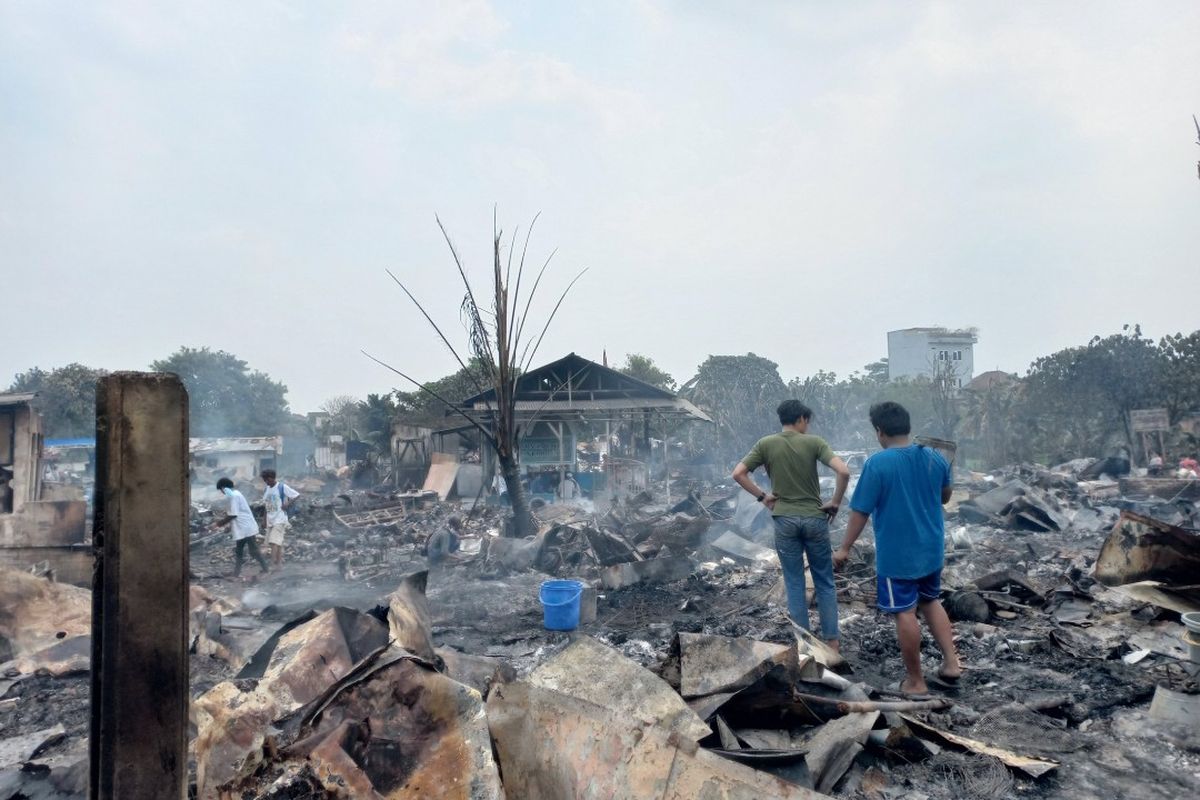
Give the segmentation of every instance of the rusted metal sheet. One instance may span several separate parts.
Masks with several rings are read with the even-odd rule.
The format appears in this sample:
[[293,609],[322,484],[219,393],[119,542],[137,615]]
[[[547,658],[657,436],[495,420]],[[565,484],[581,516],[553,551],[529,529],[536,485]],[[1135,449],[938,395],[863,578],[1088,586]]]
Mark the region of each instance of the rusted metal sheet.
[[1200,574],[1200,535],[1152,518],[1124,510],[1101,548],[1094,570],[1095,578],[1105,585],[1114,586],[1149,580],[1156,581],[1168,587],[1197,584],[1196,576]]
[[357,662],[387,643],[388,631],[379,620],[351,609],[334,607],[294,627],[263,648],[270,654],[264,670],[261,665],[267,656],[261,652],[250,662],[260,680],[252,691],[242,692],[231,681],[219,684],[192,703],[192,720],[199,730],[195,743],[198,789],[202,798],[216,796],[218,789],[246,775],[260,763],[263,749],[274,722],[322,696],[335,681],[351,672]]
[[445,665],[445,674],[457,681],[486,694],[487,689],[493,684],[515,681],[517,676],[514,668],[504,659],[466,654],[447,647],[440,647],[434,651]]
[[310,622],[293,630],[279,640],[259,687],[277,697],[279,710],[286,713],[295,710],[319,696],[331,683],[349,672],[356,662],[387,640],[377,619],[351,609],[334,608],[320,614]]
[[193,744],[196,763],[196,782],[199,799],[219,797],[219,788],[253,771],[263,760],[264,745],[278,712],[274,698],[265,692],[243,692],[232,682],[221,682],[191,704],[191,719],[199,731]]
[[666,682],[612,648],[590,637],[581,636],[564,650],[535,669],[527,679],[530,684],[563,693],[664,728],[679,735],[681,739],[697,741],[711,734],[711,730]]
[[20,571],[0,569],[0,634],[12,642],[17,655],[32,654],[58,644],[63,640],[81,636],[91,636],[91,591],[72,586],[58,583]]
[[[374,616],[339,607],[289,624],[257,653],[240,677],[259,678],[253,690],[243,692],[232,682],[221,683],[193,703],[193,718],[199,732],[195,744],[199,798],[261,793],[269,774],[273,790],[296,790],[287,796],[310,796],[314,786],[334,796],[406,800],[410,798],[445,798],[449,800],[498,800],[503,797],[479,692],[435,671],[425,592],[426,572],[410,575],[388,599],[387,626]],[[268,759],[272,770],[258,769]]]
[[696,698],[718,693],[733,692],[751,685],[777,664],[797,665],[797,647],[759,641],[744,637],[739,638],[689,633],[678,633],[678,643],[680,662],[680,692],[684,698]]
[[388,624],[392,642],[431,663],[436,658],[433,649],[429,610],[426,594],[428,571],[421,571],[406,576],[398,587],[389,598]]
[[527,800],[596,800],[625,797],[653,800],[758,800],[764,798],[807,800],[826,796],[713,754],[658,725],[642,723],[625,708],[611,710],[578,698],[522,682],[496,687],[487,700],[488,721],[509,795]]
[[484,706],[480,693],[441,674],[411,655],[393,646],[337,683],[307,712],[300,731],[301,739],[281,753],[282,761],[304,759],[327,790],[335,795],[390,800],[502,800],[505,796],[493,755]]

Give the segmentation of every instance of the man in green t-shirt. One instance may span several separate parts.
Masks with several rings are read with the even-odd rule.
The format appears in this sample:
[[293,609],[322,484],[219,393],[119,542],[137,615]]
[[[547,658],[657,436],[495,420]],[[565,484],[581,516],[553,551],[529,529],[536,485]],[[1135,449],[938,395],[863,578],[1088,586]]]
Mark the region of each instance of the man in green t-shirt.
[[[795,623],[809,631],[804,562],[806,554],[814,585],[819,615],[821,636],[836,652],[839,646],[837,597],[833,574],[832,551],[829,535],[829,523],[837,514],[849,483],[849,469],[823,439],[807,433],[813,411],[795,399],[782,402],[777,409],[782,432],[760,439],[733,472],[732,478],[771,510],[775,525],[775,544],[783,572],[790,616]],[[817,466],[818,461],[837,473],[834,497],[827,503],[822,503]],[[772,492],[761,491],[750,475],[760,466],[765,466],[772,485]]]

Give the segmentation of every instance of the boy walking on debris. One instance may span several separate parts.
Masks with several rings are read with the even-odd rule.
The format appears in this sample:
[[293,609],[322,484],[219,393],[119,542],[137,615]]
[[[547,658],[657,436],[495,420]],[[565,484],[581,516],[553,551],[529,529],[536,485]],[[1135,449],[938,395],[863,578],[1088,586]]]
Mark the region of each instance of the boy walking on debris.
[[244,560],[244,550],[248,547],[251,555],[260,565],[262,574],[268,573],[269,568],[259,549],[255,539],[260,530],[248,503],[242,493],[233,488],[234,484],[230,478],[220,478],[215,487],[229,499],[229,509],[226,517],[214,523],[211,527],[215,528],[231,524],[231,529],[235,542],[235,561],[234,578],[239,577]]
[[261,476],[266,486],[263,498],[265,509],[265,523],[268,543],[271,547],[272,563],[278,568],[282,563],[282,556],[285,534],[291,528],[287,512],[295,498],[299,496],[299,492],[281,482],[277,482],[275,470],[266,469],[261,472]]
[[870,408],[870,419],[883,450],[868,458],[850,502],[852,511],[843,543],[832,558],[839,567],[848,560],[851,548],[871,516],[875,533],[878,608],[894,616],[901,654],[906,673],[899,686],[900,692],[914,699],[926,696],[928,688],[920,660],[921,633],[917,611],[924,617],[944,657],[933,683],[947,687],[955,685],[963,672],[953,640],[954,630],[940,602],[940,581],[944,558],[944,524],[942,507],[951,497],[951,466],[937,450],[910,442],[910,414],[896,402],[882,402]]
[[[809,631],[804,561],[807,554],[809,571],[813,579],[820,622],[820,635],[835,652],[839,649],[838,611],[828,524],[838,512],[849,481],[849,469],[822,438],[807,433],[813,411],[795,399],[782,402],[776,410],[783,431],[759,440],[750,452],[736,467],[731,477],[771,511],[775,526],[775,544],[782,568],[790,617],[798,625]],[[836,472],[836,489],[830,502],[822,504],[817,466],[818,461]],[[765,466],[772,485],[772,492],[763,492],[750,476],[758,466]]]

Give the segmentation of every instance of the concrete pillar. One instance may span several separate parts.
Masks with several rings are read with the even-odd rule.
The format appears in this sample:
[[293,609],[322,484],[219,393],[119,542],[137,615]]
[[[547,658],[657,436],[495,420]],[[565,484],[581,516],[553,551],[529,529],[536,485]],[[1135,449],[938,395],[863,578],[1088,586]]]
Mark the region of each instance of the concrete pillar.
[[156,373],[115,373],[98,381],[96,477],[94,501],[94,534],[95,568],[93,588],[90,796],[93,800],[160,800],[185,797],[188,768],[186,751],[189,695],[188,639],[188,401],[186,391],[176,375]]

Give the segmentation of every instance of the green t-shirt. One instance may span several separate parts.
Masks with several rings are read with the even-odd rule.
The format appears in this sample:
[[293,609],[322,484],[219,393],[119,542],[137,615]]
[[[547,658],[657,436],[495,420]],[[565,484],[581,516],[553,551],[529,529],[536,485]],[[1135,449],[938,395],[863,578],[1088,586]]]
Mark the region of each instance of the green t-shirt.
[[772,490],[778,499],[773,512],[773,516],[823,517],[819,480],[816,465],[818,461],[828,466],[835,455],[826,441],[817,436],[786,430],[759,440],[742,462],[751,473],[760,466],[765,466],[772,483]]

